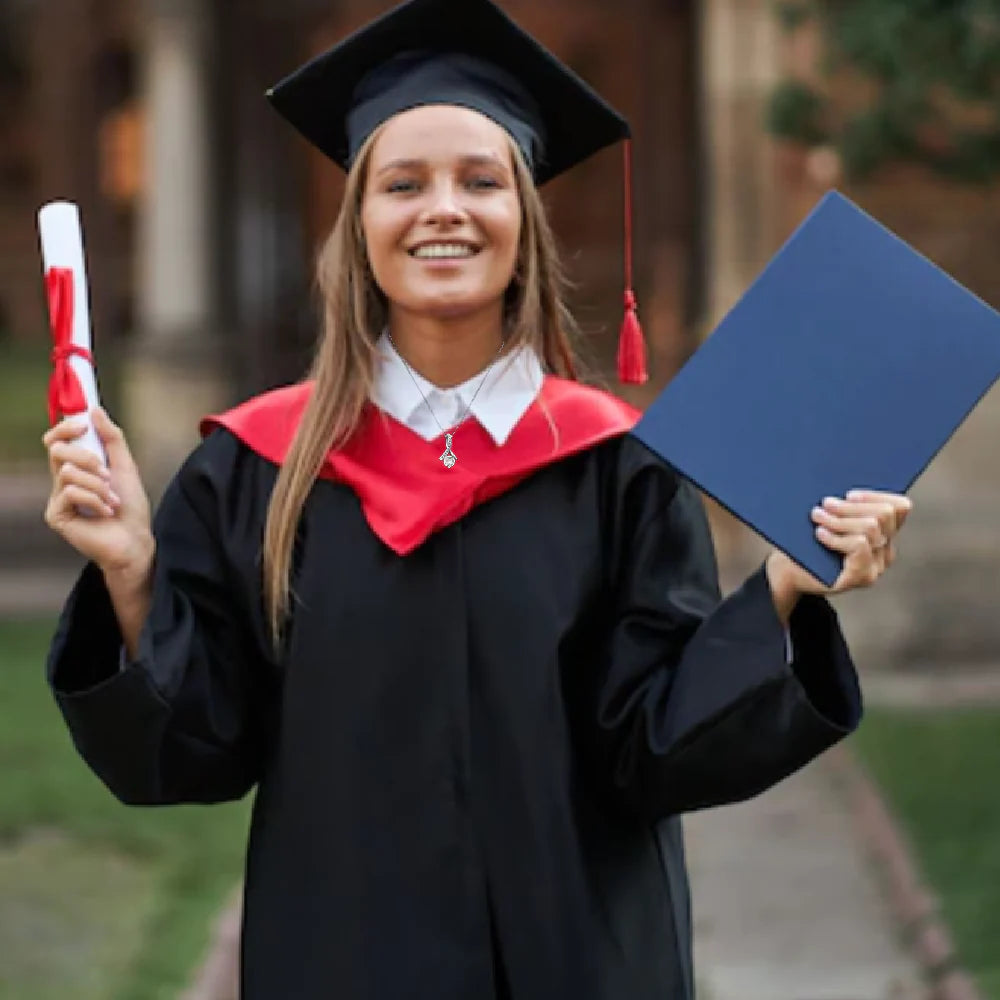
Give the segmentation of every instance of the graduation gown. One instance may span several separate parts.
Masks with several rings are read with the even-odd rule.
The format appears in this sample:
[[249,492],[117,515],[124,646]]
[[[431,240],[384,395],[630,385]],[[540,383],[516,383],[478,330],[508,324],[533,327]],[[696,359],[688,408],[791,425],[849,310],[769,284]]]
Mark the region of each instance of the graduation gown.
[[[791,664],[763,567],[720,603],[713,546],[698,493],[627,433],[635,415],[605,394],[551,378],[502,450],[470,422],[454,436],[459,465],[449,473],[437,461],[442,442],[426,442],[390,419],[370,411],[358,440],[330,458],[306,503],[296,547],[293,618],[280,653],[270,647],[260,600],[260,548],[269,494],[307,389],[281,389],[205,426],[206,438],[181,468],[158,507],[152,608],[134,661],[120,669],[120,635],[100,570],[86,566],[65,606],[49,656],[49,679],[79,752],[118,798],[133,804],[207,803],[238,798],[257,786],[247,856],[242,960],[243,1000],[431,1000],[688,1000],[693,994],[690,913],[679,814],[752,797],[802,766],[858,725],[861,707],[856,675],[833,609],[820,597],[803,597],[790,620],[795,657]],[[561,442],[552,450],[552,418]]]

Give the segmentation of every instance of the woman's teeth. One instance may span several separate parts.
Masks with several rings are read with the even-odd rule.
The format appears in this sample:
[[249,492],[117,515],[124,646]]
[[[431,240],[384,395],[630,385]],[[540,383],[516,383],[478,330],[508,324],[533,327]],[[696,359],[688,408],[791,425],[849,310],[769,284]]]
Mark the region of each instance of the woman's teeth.
[[461,258],[473,256],[476,251],[470,246],[466,245],[441,243],[422,246],[412,251],[412,255],[418,258]]

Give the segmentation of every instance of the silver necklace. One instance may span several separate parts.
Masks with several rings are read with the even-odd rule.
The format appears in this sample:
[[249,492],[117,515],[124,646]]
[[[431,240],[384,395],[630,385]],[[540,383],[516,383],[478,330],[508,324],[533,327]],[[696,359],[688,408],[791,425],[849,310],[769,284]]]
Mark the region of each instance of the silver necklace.
[[[458,460],[452,449],[452,442],[453,434],[449,433],[440,423],[409,364],[396,347],[387,330],[386,335],[395,352],[403,363],[434,421],[445,435],[446,449],[439,458],[448,469],[453,468]],[[477,396],[484,384],[503,349],[505,341],[501,342],[500,348],[488,367],[460,418],[455,423],[456,428],[466,419]]]

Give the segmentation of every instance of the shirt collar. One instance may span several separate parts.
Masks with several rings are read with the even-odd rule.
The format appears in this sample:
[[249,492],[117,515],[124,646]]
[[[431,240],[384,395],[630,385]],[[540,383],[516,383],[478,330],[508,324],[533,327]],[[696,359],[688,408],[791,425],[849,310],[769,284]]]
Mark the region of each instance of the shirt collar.
[[[384,332],[378,342],[373,401],[384,411],[428,440],[441,436],[441,429],[433,416],[448,430],[453,424],[456,413],[461,414],[472,399],[470,413],[489,434],[497,445],[502,445],[538,395],[543,381],[543,370],[535,351],[525,345],[490,365],[485,376],[482,371],[460,385],[445,389],[437,387],[404,363]],[[428,400],[435,414],[428,413]]]

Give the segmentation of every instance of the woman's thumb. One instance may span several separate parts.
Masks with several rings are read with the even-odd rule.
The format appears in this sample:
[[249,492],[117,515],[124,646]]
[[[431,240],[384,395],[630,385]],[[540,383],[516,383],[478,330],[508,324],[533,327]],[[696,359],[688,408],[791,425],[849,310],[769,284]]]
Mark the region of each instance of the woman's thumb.
[[130,461],[130,455],[121,429],[112,421],[102,407],[96,407],[91,412],[94,428],[103,445],[108,458],[109,465],[119,465],[124,461]]

